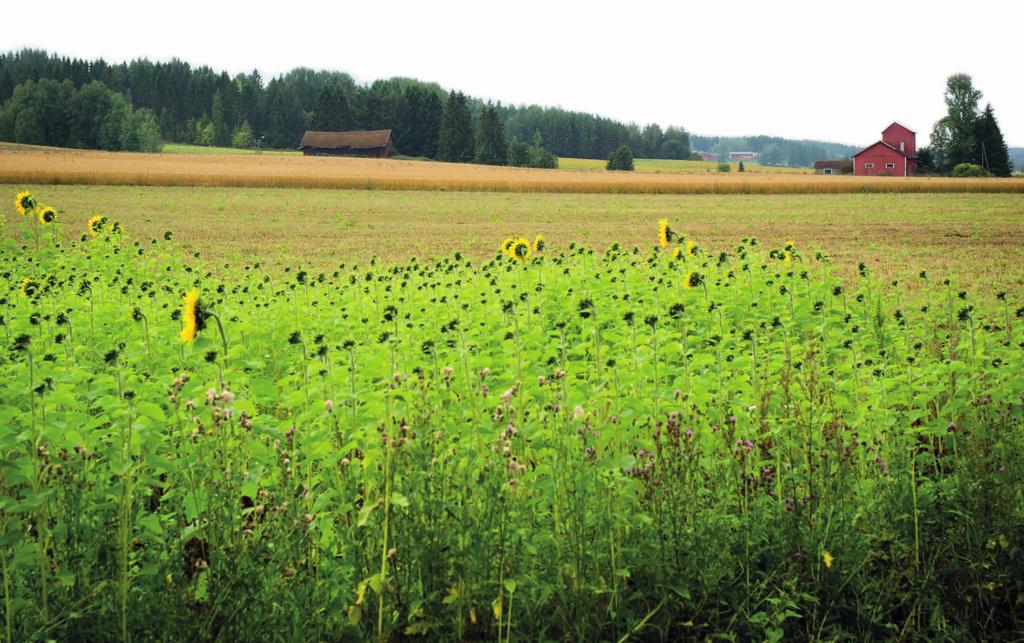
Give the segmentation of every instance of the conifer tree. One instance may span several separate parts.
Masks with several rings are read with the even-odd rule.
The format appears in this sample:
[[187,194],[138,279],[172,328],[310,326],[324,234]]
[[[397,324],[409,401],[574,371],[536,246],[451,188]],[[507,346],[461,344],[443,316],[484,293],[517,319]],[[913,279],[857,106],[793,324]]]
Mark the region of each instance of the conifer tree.
[[1008,150],[995,117],[990,103],[975,123],[974,137],[976,148],[975,162],[995,176],[1008,177],[1012,172],[1013,165],[1009,158]]
[[460,92],[452,91],[449,96],[442,115],[439,131],[437,160],[452,162],[471,162],[474,157],[474,147],[472,123],[467,97]]
[[481,113],[478,126],[476,140],[476,163],[492,165],[506,165],[508,161],[508,150],[505,139],[503,127],[495,109],[492,105],[488,104]]

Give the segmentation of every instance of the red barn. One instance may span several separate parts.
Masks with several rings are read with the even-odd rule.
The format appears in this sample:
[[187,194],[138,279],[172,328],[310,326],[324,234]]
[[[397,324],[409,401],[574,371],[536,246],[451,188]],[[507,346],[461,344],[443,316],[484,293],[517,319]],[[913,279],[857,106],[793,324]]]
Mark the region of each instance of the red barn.
[[853,155],[853,173],[859,176],[910,176],[914,174],[918,163],[916,155],[916,136],[915,132],[895,121],[882,132],[882,139]]

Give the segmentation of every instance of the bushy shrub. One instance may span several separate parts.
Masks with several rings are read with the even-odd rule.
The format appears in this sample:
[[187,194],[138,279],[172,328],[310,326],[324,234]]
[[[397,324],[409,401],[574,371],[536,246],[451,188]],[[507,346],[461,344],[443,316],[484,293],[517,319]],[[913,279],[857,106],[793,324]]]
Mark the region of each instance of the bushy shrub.
[[628,146],[622,145],[614,151],[610,157],[606,166],[606,170],[619,171],[634,171],[634,161],[632,152]]
[[957,177],[986,177],[990,175],[982,166],[970,163],[960,163],[955,166],[952,171],[952,176]]

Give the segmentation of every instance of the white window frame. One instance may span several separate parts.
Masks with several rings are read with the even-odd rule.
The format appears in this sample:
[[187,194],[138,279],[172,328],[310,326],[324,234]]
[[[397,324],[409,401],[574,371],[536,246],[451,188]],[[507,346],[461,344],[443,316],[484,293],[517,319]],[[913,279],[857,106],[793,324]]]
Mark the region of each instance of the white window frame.
[[833,174],[833,168],[823,168],[823,174],[829,175]]
[[864,168],[867,169],[874,169],[874,163],[872,162],[867,162],[865,163],[864,164]]
[[895,163],[886,163],[885,166],[886,169],[895,169]]

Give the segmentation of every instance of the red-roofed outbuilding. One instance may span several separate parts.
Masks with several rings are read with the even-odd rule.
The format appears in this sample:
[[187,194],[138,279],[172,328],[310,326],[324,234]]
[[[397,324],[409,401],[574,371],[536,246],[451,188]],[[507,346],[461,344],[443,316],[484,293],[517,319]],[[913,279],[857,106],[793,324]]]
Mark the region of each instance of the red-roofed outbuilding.
[[918,161],[916,154],[916,132],[895,121],[882,132],[882,139],[853,155],[854,174],[861,176],[910,176],[915,173]]

